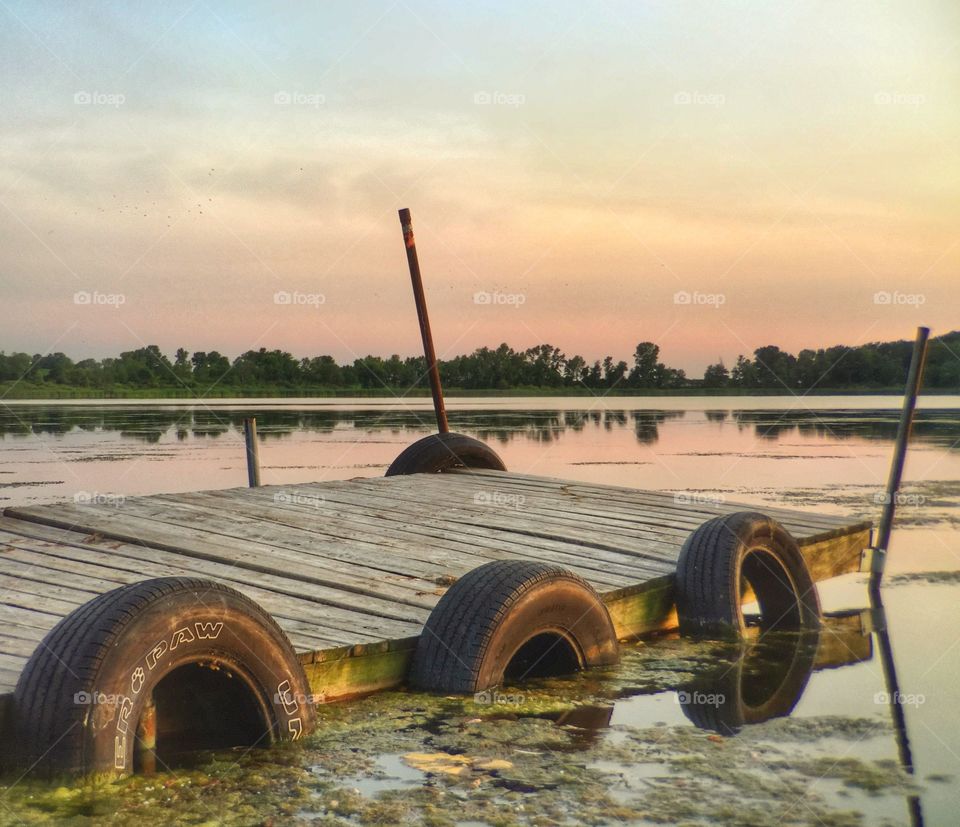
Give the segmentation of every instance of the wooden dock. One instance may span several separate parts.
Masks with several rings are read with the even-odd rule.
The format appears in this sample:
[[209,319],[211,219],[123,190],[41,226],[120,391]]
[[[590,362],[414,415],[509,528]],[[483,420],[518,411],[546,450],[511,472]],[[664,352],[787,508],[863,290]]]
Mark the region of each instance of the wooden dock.
[[[584,577],[603,597],[621,640],[677,625],[671,588],[678,554],[688,534],[713,516],[756,508],[738,503],[687,502],[670,494],[485,470],[463,470],[454,472],[139,497],[92,504],[67,503],[6,509],[0,520],[0,701],[8,701],[25,663],[46,633],[63,617],[91,599],[118,586],[164,576],[204,577],[231,585],[262,605],[286,632],[304,664],[312,691],[330,701],[402,683],[418,636],[440,596],[458,577],[486,562],[501,559],[524,559],[559,564]],[[870,523],[766,507],[760,510],[781,522],[797,540],[815,581],[860,569],[862,551],[870,545]]]

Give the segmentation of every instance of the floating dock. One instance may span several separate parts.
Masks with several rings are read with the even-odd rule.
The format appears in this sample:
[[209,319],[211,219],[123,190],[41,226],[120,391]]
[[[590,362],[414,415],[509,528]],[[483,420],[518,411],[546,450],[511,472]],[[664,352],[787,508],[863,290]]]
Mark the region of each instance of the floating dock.
[[[66,615],[106,591],[155,577],[200,577],[228,584],[260,604],[287,634],[305,668],[312,692],[328,701],[395,686],[404,680],[416,642],[432,609],[453,582],[485,562],[507,559],[538,561],[563,566],[584,578],[602,596],[621,641],[677,626],[672,587],[678,556],[688,535],[710,518],[757,507],[731,502],[711,504],[672,494],[487,470],[467,469],[440,473],[124,498],[95,503],[69,503],[7,508],[0,519],[0,703],[5,709],[25,664],[45,635]],[[782,523],[798,543],[814,581],[860,570],[864,550],[870,546],[870,523],[764,506],[761,511]]]

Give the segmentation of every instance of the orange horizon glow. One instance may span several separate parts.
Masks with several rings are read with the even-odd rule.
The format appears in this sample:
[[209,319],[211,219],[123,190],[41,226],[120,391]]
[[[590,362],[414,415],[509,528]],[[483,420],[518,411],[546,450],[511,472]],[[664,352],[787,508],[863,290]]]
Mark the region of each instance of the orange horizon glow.
[[[663,361],[698,377],[706,365],[773,343],[787,350],[910,338],[918,323],[939,333],[958,328],[960,50],[953,47],[960,11],[950,3],[924,2],[865,14],[851,7],[804,3],[744,10],[720,4],[603,6],[586,16],[580,4],[448,9],[413,3],[410,14],[377,2],[291,13],[256,4],[241,13],[228,4],[132,11],[117,3],[94,12],[33,3],[8,10],[2,39],[7,93],[0,122],[5,162],[0,169],[1,350],[103,357],[150,344],[236,354],[263,346],[304,356],[329,353],[342,363],[368,353],[414,355],[421,349],[396,209],[411,208],[438,353],[444,357],[506,342],[519,350],[545,341],[592,361],[608,354],[629,361],[637,341],[658,342]],[[76,304],[76,293],[122,296],[124,302]],[[278,292],[316,297],[313,302],[276,303]]]

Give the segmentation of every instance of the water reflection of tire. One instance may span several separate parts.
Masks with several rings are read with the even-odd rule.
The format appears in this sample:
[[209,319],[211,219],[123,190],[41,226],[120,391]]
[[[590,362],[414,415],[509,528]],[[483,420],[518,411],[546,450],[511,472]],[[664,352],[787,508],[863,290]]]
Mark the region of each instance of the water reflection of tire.
[[138,768],[138,761],[153,761],[166,743],[171,751],[249,746],[298,737],[311,731],[316,714],[302,665],[282,630],[264,610],[239,592],[212,581],[173,577],[147,580],[107,592],[76,609],[52,629],[25,666],[14,693],[19,759],[24,768],[43,775],[92,774],[126,774]]
[[[574,673],[584,667],[616,663],[619,656],[619,645],[608,610],[592,588],[582,578],[561,567],[544,563],[514,560],[488,562],[464,575],[444,594],[432,612],[419,639],[409,679],[414,687],[431,691],[475,693],[525,678]],[[479,702],[496,702],[495,694]]]
[[703,524],[688,537],[679,556],[676,575],[676,601],[681,633],[685,635],[741,635],[747,630],[741,608],[749,586],[760,606],[761,621],[764,628],[793,629],[819,628],[820,609],[817,591],[797,543],[780,523],[759,513],[740,512],[714,518]]
[[745,645],[735,660],[701,674],[678,694],[684,714],[697,727],[727,735],[736,734],[743,726],[789,715],[801,698],[813,669],[820,633],[815,630],[802,633],[767,634],[761,641]]

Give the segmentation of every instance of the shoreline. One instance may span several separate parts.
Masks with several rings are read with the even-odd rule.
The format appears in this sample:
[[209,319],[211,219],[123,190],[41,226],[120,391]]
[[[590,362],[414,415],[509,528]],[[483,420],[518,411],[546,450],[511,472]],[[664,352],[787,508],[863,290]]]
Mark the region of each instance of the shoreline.
[[[221,404],[261,400],[305,401],[320,400],[431,400],[430,388],[385,388],[379,389],[303,389],[275,388],[248,390],[233,388],[223,392],[179,388],[127,389],[93,392],[70,389],[62,391],[15,393],[15,388],[0,391],[0,404],[58,403],[73,402],[80,404],[107,402],[179,402],[209,404]],[[622,399],[639,398],[711,398],[774,397],[800,399],[814,397],[902,397],[902,388],[834,388],[792,391],[785,388],[661,388],[613,390],[601,388],[521,388],[504,389],[444,389],[444,397],[449,399],[478,398],[502,399],[575,398],[591,399],[610,398]],[[923,389],[922,395],[926,397],[960,397],[960,389]]]
[[[527,410],[615,411],[619,410],[676,411],[794,410],[798,411],[827,410],[900,411],[903,396],[899,393],[877,394],[838,393],[803,396],[784,394],[755,395],[738,394],[726,395],[664,394],[652,395],[485,395],[449,395],[446,400],[448,409],[453,412]],[[140,408],[266,410],[286,409],[356,411],[365,410],[432,411],[432,400],[428,393],[414,396],[267,397],[220,397],[214,398],[166,397],[31,399],[0,399],[0,411],[32,408]],[[918,410],[960,410],[960,394],[924,394],[918,401]]]

